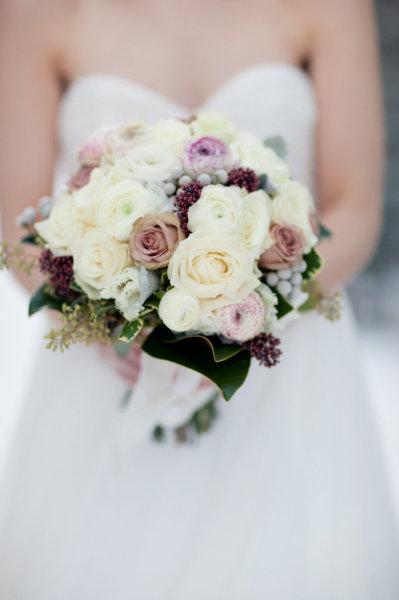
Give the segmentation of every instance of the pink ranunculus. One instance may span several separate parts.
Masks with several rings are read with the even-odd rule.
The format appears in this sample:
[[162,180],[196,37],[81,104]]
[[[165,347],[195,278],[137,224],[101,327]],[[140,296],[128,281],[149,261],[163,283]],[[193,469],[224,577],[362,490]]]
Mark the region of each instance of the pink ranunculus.
[[81,166],[77,172],[71,177],[68,183],[70,192],[79,189],[88,183],[90,179],[91,172],[93,171],[94,167],[85,165],[87,166]]
[[204,136],[187,143],[183,158],[183,164],[187,171],[194,174],[209,173],[213,173],[218,170],[226,168],[230,158],[229,150],[226,144],[221,140],[212,136]]
[[133,230],[129,238],[129,243],[130,255],[135,263],[148,269],[158,269],[167,266],[179,242],[184,239],[184,235],[181,229],[179,220],[176,214],[171,212],[167,212],[156,215],[147,215],[137,220],[133,227]]
[[302,256],[304,251],[305,239],[303,233],[298,227],[290,225],[282,225],[274,224],[271,228],[270,233],[274,243],[271,247],[264,251],[260,257],[259,262],[259,268],[275,270],[289,268],[298,263]]
[[235,304],[221,308],[216,313],[218,321],[220,333],[229,339],[239,342],[243,342],[248,340],[259,334],[264,325],[266,317],[266,311],[265,304],[261,296],[256,292],[251,292],[242,303]]

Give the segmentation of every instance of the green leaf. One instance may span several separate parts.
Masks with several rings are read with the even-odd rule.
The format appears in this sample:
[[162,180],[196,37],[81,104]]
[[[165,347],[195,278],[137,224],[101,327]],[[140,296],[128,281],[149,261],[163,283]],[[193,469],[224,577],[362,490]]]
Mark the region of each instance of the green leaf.
[[319,254],[313,249],[309,253],[303,256],[303,258],[307,264],[307,268],[303,275],[303,279],[306,280],[311,278],[315,276],[320,269],[322,265],[322,260]]
[[173,332],[166,327],[162,338],[168,343],[172,343],[193,338],[201,340],[208,345],[212,353],[213,358],[216,363],[225,361],[242,351],[242,347],[236,344],[224,343],[217,335],[209,336],[198,333],[189,334],[183,333],[177,333]]
[[303,304],[299,306],[297,310],[300,312],[305,312],[310,311],[315,309],[317,304],[315,300],[315,298],[310,295],[309,296],[306,300],[305,300]]
[[[145,301],[144,305],[145,309],[158,310],[160,302],[160,298],[153,294]],[[149,312],[151,311],[146,311]]]
[[39,240],[40,239],[37,235],[31,234],[26,236],[21,239],[21,243],[26,244],[36,245],[40,245]]
[[84,294],[84,292],[82,288],[74,281],[72,281],[69,286],[69,288],[79,293]]
[[278,301],[277,306],[277,315],[278,319],[280,319],[293,310],[293,306],[279,293],[275,291]]
[[267,181],[268,179],[266,174],[261,174],[259,177],[260,184],[259,189],[261,189],[265,191],[267,190]]
[[129,342],[133,340],[137,336],[141,329],[143,325],[143,319],[139,318],[133,321],[127,322],[124,326],[119,336],[119,340],[125,342]]
[[[244,382],[247,376],[250,364],[250,356],[247,351],[239,347],[238,352],[234,347],[234,353],[226,348],[226,353],[230,353],[230,358],[216,345],[214,339],[202,335],[180,336],[175,335],[162,324],[153,330],[144,343],[142,349],[148,354],[156,358],[176,363],[198,372],[207,377],[219,387],[225,399],[229,400]],[[219,360],[215,361],[216,356]]]
[[332,237],[332,231],[325,226],[320,222],[318,224],[319,229],[318,236],[320,240],[327,239],[331,237]]
[[265,139],[263,143],[267,147],[271,148],[281,159],[285,160],[287,157],[287,146],[284,140],[281,136],[277,135],[276,136],[272,136]]
[[58,299],[51,295],[48,291],[48,285],[44,284],[33,294],[30,300],[29,305],[28,312],[29,316],[31,316],[43,308],[47,307],[61,312],[64,301]]

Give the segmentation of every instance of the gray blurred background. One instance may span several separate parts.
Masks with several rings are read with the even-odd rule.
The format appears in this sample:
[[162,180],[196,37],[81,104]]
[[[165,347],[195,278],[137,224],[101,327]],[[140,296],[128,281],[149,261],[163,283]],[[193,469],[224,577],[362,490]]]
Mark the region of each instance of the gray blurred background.
[[380,31],[380,39],[386,115],[387,147],[387,161],[385,203],[385,224],[378,251],[366,272],[351,285],[350,293],[358,319],[363,326],[370,327],[388,325],[399,329],[399,184],[399,0],[376,0],[376,5]]

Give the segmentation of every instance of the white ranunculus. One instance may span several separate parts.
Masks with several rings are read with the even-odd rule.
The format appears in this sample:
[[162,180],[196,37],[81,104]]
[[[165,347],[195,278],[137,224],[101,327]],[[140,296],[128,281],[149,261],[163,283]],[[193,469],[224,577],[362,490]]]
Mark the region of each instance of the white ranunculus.
[[109,189],[105,191],[100,200],[97,212],[96,224],[100,228],[122,241],[127,241],[132,229],[133,225],[137,219],[153,212],[160,212],[162,209],[162,204],[165,197],[154,193],[145,187],[142,183],[128,179],[124,179],[113,185]]
[[309,191],[306,187],[299,183],[293,181],[289,181],[284,184],[271,202],[271,217],[273,222],[282,225],[294,225],[300,228],[304,235],[306,242],[305,253],[309,251],[317,242],[317,238],[311,226],[310,216],[314,208],[313,200]]
[[170,176],[172,171],[181,168],[181,162],[175,153],[165,146],[154,141],[132,148],[123,156],[118,161],[117,167],[123,177],[141,181],[156,182],[167,180]]
[[75,201],[79,214],[80,219],[87,225],[94,226],[97,224],[97,215],[99,206],[104,195],[118,183],[121,179],[120,175],[114,166],[107,165],[93,170],[89,182],[75,193]]
[[105,141],[105,150],[103,155],[101,164],[114,164],[119,158],[127,153],[131,148],[149,141],[151,138],[150,128],[144,123],[140,121],[132,121],[116,127],[108,132]]
[[208,233],[200,231],[192,234],[179,244],[169,264],[168,275],[172,285],[180,290],[189,292],[200,299],[203,312],[209,312],[213,310],[242,300],[259,285],[255,270],[254,260],[248,251],[239,235],[223,233]]
[[104,231],[92,229],[85,234],[79,243],[74,246],[74,269],[80,281],[85,285],[90,286],[96,290],[103,290],[111,279],[121,273],[131,262],[129,253],[128,244],[117,240]]
[[277,297],[267,285],[262,283],[256,290],[256,291],[261,297],[265,305],[266,313],[265,318],[264,331],[269,333],[272,332],[276,325],[277,321]]
[[235,138],[237,133],[237,129],[235,123],[222,113],[214,112],[202,112],[191,123],[191,127],[195,136],[205,136],[210,135],[221,139],[227,143],[231,143]]
[[189,229],[193,232],[200,229],[211,232],[218,232],[235,233],[239,231],[242,211],[242,191],[237,187],[228,187],[221,185],[210,185],[204,187],[199,200],[191,206],[188,212],[188,223]]
[[240,234],[247,248],[258,258],[263,250],[268,247],[273,243],[269,236],[270,220],[270,200],[266,193],[262,190],[258,190],[247,195],[243,200],[243,212],[241,220],[241,225]]
[[159,315],[161,319],[168,328],[177,332],[182,332],[197,329],[200,315],[200,304],[198,298],[188,291],[180,290],[173,288],[165,293],[161,300],[159,307]]
[[56,255],[70,255],[72,246],[75,240],[80,238],[86,229],[80,218],[75,203],[74,196],[68,193],[64,193],[59,196],[54,205],[48,218],[36,223],[35,227],[40,236],[44,239],[48,248]]
[[153,272],[151,272],[142,267],[131,266],[124,269],[113,277],[107,282],[106,286],[100,293],[100,297],[104,299],[114,299],[117,307],[128,321],[136,319],[143,308],[144,301],[157,289],[158,283],[158,276]]
[[163,144],[177,154],[182,154],[184,143],[192,137],[189,125],[179,120],[170,118],[172,119],[161,119],[152,126],[151,130],[152,134],[157,142]]
[[285,182],[289,180],[289,172],[287,164],[270,148],[265,146],[258,138],[249,132],[245,131],[241,131],[237,138],[231,147],[233,154],[244,166],[253,169],[258,175],[266,174],[273,185],[277,188]]

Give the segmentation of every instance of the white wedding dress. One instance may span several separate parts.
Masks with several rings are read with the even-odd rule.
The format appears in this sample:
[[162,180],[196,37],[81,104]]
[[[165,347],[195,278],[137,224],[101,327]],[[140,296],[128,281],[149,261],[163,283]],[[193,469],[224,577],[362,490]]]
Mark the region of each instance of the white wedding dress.
[[[399,598],[398,549],[394,519],[373,416],[360,372],[358,347],[348,306],[341,321],[333,325],[314,313],[292,323],[283,335],[283,360],[279,366],[270,370],[253,365],[248,381],[230,402],[220,404],[220,418],[211,431],[191,446],[159,445],[140,435],[140,427],[156,420],[164,402],[170,406],[176,422],[187,412],[191,396],[182,388],[174,405],[168,380],[169,364],[165,362],[155,374],[145,371],[142,386],[153,384],[148,408],[134,398],[123,411],[118,404],[125,386],[92,348],[74,347],[62,355],[43,349],[37,358],[37,365],[1,490],[0,503],[0,600],[319,600],[393,600]],[[237,74],[209,98],[200,110],[224,111],[261,138],[279,134],[287,141],[293,177],[312,186],[313,142],[317,109],[310,79],[300,70],[284,64],[254,66]],[[60,158],[56,181],[65,180],[68,163],[75,147],[96,128],[132,119],[154,120],[164,117],[188,116],[184,108],[145,86],[114,76],[92,74],[79,79],[67,90],[59,112]]]

